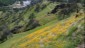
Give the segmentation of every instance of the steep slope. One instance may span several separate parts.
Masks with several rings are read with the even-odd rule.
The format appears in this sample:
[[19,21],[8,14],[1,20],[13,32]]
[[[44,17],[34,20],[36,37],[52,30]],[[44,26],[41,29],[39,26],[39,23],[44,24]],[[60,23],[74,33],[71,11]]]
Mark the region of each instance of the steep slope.
[[[7,43],[10,39],[9,37],[11,34],[8,33],[20,33],[20,32],[24,32],[26,28],[27,29],[27,28],[31,28],[29,26],[27,26],[29,24],[29,21],[30,21],[29,17],[32,13],[37,15],[35,15],[35,20],[38,20],[41,26],[47,24],[48,23],[56,20],[56,15],[50,15],[50,16],[47,13],[50,12],[54,8],[57,3],[49,3],[49,2],[43,2],[42,4],[39,3],[33,6],[32,6],[30,8],[27,8],[25,10],[22,9],[17,11],[17,10],[15,10],[13,11],[13,10],[11,10],[9,11],[9,10],[6,10],[6,11],[0,11],[0,43],[3,42],[4,40],[6,41],[7,40]],[[5,46],[3,46],[3,44],[6,44],[6,42],[5,43],[0,44],[1,45],[0,47],[5,48],[8,47],[9,48],[10,44],[12,44],[12,42],[10,41],[10,44],[5,47]],[[39,5],[40,6],[39,9],[41,10],[38,12],[35,11],[35,9],[37,9],[37,5]],[[11,37],[13,40],[18,37],[17,36],[12,34],[13,35],[13,38]],[[31,33],[26,31],[27,33]],[[6,31],[8,34],[6,35]],[[43,7],[44,4],[45,6]],[[33,26],[32,24],[31,26]],[[20,35],[18,36],[19,37]],[[49,8],[51,8],[49,9]],[[5,28],[3,29],[3,28]],[[4,35],[2,36],[2,35]],[[41,5],[42,5],[42,6]],[[34,24],[35,25],[35,24]],[[22,26],[23,26],[23,27]],[[22,27],[22,28],[21,28]],[[23,33],[22,34],[23,34]]]
[[[29,7],[29,6],[26,8],[18,9],[14,9],[14,10],[10,8],[6,8],[6,10],[5,11],[0,11],[0,43],[3,43],[1,44],[0,44],[0,48],[57,48],[55,47],[60,48],[71,48],[80,47],[77,45],[81,45],[83,44],[82,40],[83,42],[83,36],[84,30],[83,32],[84,28],[83,30],[84,27],[83,27],[85,23],[84,22],[84,16],[85,16],[84,12],[79,12],[78,10],[77,14],[75,11],[78,9],[81,10],[82,8],[83,10],[83,6],[80,4],[78,5],[80,5],[80,9],[79,8],[79,7],[77,8],[76,9],[77,5],[76,7],[75,4],[65,3],[64,4],[57,2],[52,2],[45,0],[44,0],[41,2],[42,1],[36,0],[34,1],[39,1],[39,2]],[[56,13],[51,13],[52,11]],[[2,10],[4,8],[0,9]],[[63,7],[61,6],[64,5]],[[63,19],[58,19],[61,18]],[[12,36],[9,35],[11,34]],[[57,8],[59,9],[56,9]],[[15,34],[12,34],[13,33]],[[4,42],[5,41],[7,42]]]
[[[15,10],[11,10],[9,11],[9,10],[6,10],[6,11],[0,11],[1,13],[0,13],[1,15],[0,15],[0,21],[1,23],[0,23],[0,28],[3,28],[4,25],[6,25],[7,27],[4,27],[7,28],[8,30],[11,31],[12,33],[19,33],[19,32],[22,32],[30,29],[33,28],[33,26],[36,26],[36,25],[34,25],[36,23],[37,24],[43,25],[56,19],[56,15],[51,15],[51,16],[48,16],[48,14],[47,13],[50,12],[55,7],[55,4],[57,4],[57,3],[49,3],[49,2],[45,2],[45,3],[43,2],[43,3],[38,3],[39,4],[33,5],[34,6],[28,7],[24,9],[15,9]],[[29,25],[31,19],[29,19],[30,16],[35,16],[34,21],[31,24],[33,24],[33,25]],[[37,12],[36,8],[37,9],[37,7],[39,8],[38,10],[40,10]],[[16,30],[15,28],[17,28]],[[12,31],[15,30],[15,31]],[[30,28],[28,29],[28,28]],[[27,29],[25,30],[25,29]],[[38,6],[37,6],[38,5]],[[33,14],[33,15],[32,14]],[[35,22],[35,23],[34,23]],[[34,23],[34,24],[33,23]],[[3,31],[2,31],[3,32]]]
[[[16,44],[12,44],[14,45],[10,48],[35,48],[33,47],[40,48],[50,48],[48,47],[52,48],[50,47],[56,48],[56,47],[61,48],[67,47],[68,48],[70,45],[71,41],[67,40],[70,42],[66,42],[68,41],[64,39],[64,40],[58,38],[62,37],[61,38],[64,36],[65,36],[69,35],[69,31],[68,31],[70,27],[78,23],[75,22],[79,22],[77,21],[82,20],[80,21],[81,23],[83,19],[84,22],[83,17],[84,19],[84,15],[80,15],[82,16],[76,18],[76,17],[73,16],[63,21],[57,23],[53,25],[51,25],[42,29],[35,31],[35,32],[28,35],[18,41],[16,41]],[[74,47],[72,48],[76,47],[72,45],[75,45],[76,43],[76,42],[71,45]],[[76,40],[75,39],[75,41],[76,41]],[[59,42],[60,42],[60,43],[59,44]],[[52,46],[50,46],[50,45],[51,45]],[[66,45],[67,45],[67,46],[66,47]]]

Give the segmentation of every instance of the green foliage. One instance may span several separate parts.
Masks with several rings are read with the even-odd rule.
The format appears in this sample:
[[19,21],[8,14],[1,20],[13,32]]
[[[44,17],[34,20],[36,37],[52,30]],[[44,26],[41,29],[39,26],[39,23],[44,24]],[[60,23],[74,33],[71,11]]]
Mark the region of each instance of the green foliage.
[[68,32],[69,32],[68,36],[71,36],[73,32],[75,32],[77,30],[77,26],[74,26],[70,28]]
[[17,0],[0,0],[0,3],[7,5],[12,4]]
[[35,18],[35,14],[33,12],[31,15],[30,13],[29,19],[34,19]]
[[39,4],[37,4],[35,10],[37,12],[41,11],[39,10],[41,9]]
[[38,3],[42,3],[44,1],[42,0],[31,0],[31,5],[37,4]]
[[[27,31],[23,33],[17,34],[15,34],[13,38],[6,41],[5,43],[1,44],[0,45],[1,48],[9,48],[13,43],[13,41],[15,41],[23,37],[24,36],[28,35],[30,33],[34,32],[35,30],[39,30],[39,29],[44,27],[45,26],[49,26],[47,25],[51,26],[49,25],[52,24],[54,25],[57,21],[56,16],[55,14],[51,15],[53,14],[46,14],[49,12],[55,7],[56,3],[49,3],[48,5],[46,4],[41,5],[41,4],[34,6],[36,5],[32,6],[24,12],[19,14],[19,12],[14,13],[16,12],[9,14],[11,15],[5,15],[4,14],[3,19],[5,19],[5,22],[8,22],[7,26],[8,25],[10,29],[12,29],[16,26],[23,25],[21,26],[25,26],[28,28],[26,28],[22,27],[25,28],[20,30],[28,29],[33,28],[31,27],[35,28],[32,26],[36,24],[33,22],[37,22],[38,24],[37,19],[41,25],[42,23],[42,26],[34,29],[30,31]],[[67,48],[74,48],[75,47],[75,43],[76,44],[76,45],[80,43],[80,42],[79,38],[81,37],[76,37],[78,38],[75,40],[75,42],[73,40],[69,40],[64,37],[66,36],[61,35],[63,36],[62,39],[63,37],[62,42],[64,38],[67,42],[70,42],[68,43],[67,44]],[[77,30],[77,26],[74,26],[70,28],[68,37],[66,37],[72,39],[72,35],[74,31],[75,32]],[[66,16],[62,15],[61,16],[57,16],[61,19],[66,18],[71,16],[68,15],[64,15]],[[49,45],[45,47],[48,48],[57,48],[55,46],[50,43],[49,44]],[[46,23],[52,22],[51,21],[53,22],[49,24]],[[35,8],[36,10],[38,13],[35,12]],[[10,3],[6,3],[7,5]],[[1,11],[3,9],[4,10],[2,7]],[[27,24],[29,26],[26,26]],[[5,18],[8,17],[7,19]],[[0,22],[2,23],[1,20]],[[55,19],[56,21],[54,21]],[[79,36],[79,34],[77,35]],[[56,38],[55,40],[57,40]],[[21,13],[21,10],[20,11]]]

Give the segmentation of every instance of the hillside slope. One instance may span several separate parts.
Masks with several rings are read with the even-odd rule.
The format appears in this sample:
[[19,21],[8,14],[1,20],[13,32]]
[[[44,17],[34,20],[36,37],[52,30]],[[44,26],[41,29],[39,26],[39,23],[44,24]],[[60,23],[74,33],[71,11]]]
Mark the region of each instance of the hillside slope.
[[[14,45],[10,48],[57,48],[55,47],[62,48],[66,48],[70,47],[71,48],[75,48],[82,40],[83,39],[78,39],[82,37],[82,36],[78,38],[76,39],[74,40],[76,41],[72,40],[69,40],[69,37],[73,37],[72,38],[72,39],[75,37],[70,36],[76,32],[74,31],[78,32],[77,31],[78,26],[82,24],[83,22],[84,24],[84,14],[83,16],[81,15],[80,17],[76,18],[73,16],[63,21],[57,23],[53,25],[48,26],[42,29],[35,31],[35,32],[28,35],[18,41],[16,41],[16,44],[12,44]],[[82,22],[79,24],[77,23]],[[83,32],[84,33],[82,30],[81,34]],[[82,25],[81,28],[83,27]],[[67,35],[68,37],[66,37]],[[73,29],[70,29],[71,28]],[[77,41],[78,40],[80,41]]]
[[[4,11],[0,11],[0,23],[1,21],[0,26],[0,43],[4,41],[5,39],[10,38],[7,36],[11,36],[10,35],[24,32],[31,30],[35,28],[46,24],[52,21],[56,20],[57,16],[56,18],[56,15],[52,14],[50,14],[50,17],[47,13],[49,12],[55,7],[57,3],[43,2],[42,3],[38,3],[32,6],[28,7],[24,9],[16,9],[12,10],[8,9],[7,11],[7,9]],[[5,34],[8,33],[7,35]]]
[[[65,20],[59,22],[53,25],[48,26],[42,29],[35,31],[35,32],[28,35],[14,42],[16,43],[12,44],[11,48],[35,48],[33,47],[40,48],[52,48],[50,47],[57,48],[55,47],[62,48],[66,48],[70,47],[71,48],[75,48],[81,41],[82,43],[82,39],[79,38],[83,37],[82,34],[83,30],[82,31],[80,35],[81,35],[80,37],[77,35],[75,35],[77,39],[73,40],[74,38],[72,34],[76,33],[77,32],[81,32],[76,30],[79,30],[77,28],[79,27],[77,26],[81,26],[79,28],[83,29],[81,28],[83,27],[82,24],[84,24],[84,15],[82,15],[80,16],[77,18],[76,18],[73,16]],[[80,23],[80,24],[77,23],[81,22]],[[70,38],[71,40],[69,40]],[[71,38],[72,36],[72,39]]]
[[69,1],[69,3],[66,3],[68,2],[64,0],[57,2],[54,0],[41,0],[43,1],[37,0],[32,0],[33,2],[34,3],[30,5],[25,8],[15,8],[15,9],[7,7],[8,8],[2,7],[0,9],[0,48],[83,48],[84,42],[83,44],[84,39],[84,35],[85,31],[84,33],[85,29],[84,31],[85,21],[84,23],[85,15],[84,8],[85,8],[82,2],[76,2],[77,0],[76,1],[72,0],[73,1],[77,3],[70,3],[70,0]]

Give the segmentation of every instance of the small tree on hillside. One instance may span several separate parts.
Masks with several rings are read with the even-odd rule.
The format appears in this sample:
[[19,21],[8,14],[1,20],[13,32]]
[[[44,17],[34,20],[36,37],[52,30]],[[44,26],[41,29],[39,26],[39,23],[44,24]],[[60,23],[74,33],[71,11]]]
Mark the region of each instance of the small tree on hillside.
[[37,12],[41,11],[40,10],[40,6],[41,5],[37,4],[35,10]]
[[42,11],[47,5],[42,5],[42,9],[41,7]]
[[34,17],[35,19],[35,14],[33,13],[31,13],[29,17],[29,21],[26,25],[25,27],[25,31],[29,30],[29,28],[30,30],[32,26],[33,28],[32,24],[33,24],[35,20]]
[[29,18],[30,20],[35,18],[35,14],[33,13],[31,14],[30,14]]

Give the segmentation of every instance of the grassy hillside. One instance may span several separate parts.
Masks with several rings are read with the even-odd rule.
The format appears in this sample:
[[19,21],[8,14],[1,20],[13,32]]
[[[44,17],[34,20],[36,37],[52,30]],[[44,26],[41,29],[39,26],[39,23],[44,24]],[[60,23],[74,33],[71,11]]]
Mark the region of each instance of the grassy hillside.
[[[11,34],[6,35],[7,31],[9,33],[16,33],[14,34],[18,33],[25,32],[29,30],[33,30],[32,29],[37,27],[36,24],[39,24],[41,26],[53,21],[57,20],[56,17],[57,19],[56,15],[52,14],[48,15],[47,13],[51,11],[56,5],[58,3],[52,3],[45,1],[47,2],[38,3],[35,5],[28,7],[24,9],[20,9],[10,10],[0,11],[0,23],[1,21],[0,26],[0,44],[2,40],[3,42],[6,38],[10,38],[8,36]],[[30,16],[36,16],[32,19],[30,19]],[[39,11],[35,10],[38,8],[39,8]],[[7,36],[4,38],[2,37]]]
[[[1,48],[35,48],[33,47],[39,48],[43,47],[44,48],[52,48],[50,47],[57,48],[55,47],[62,48],[69,48],[67,47],[72,48],[78,47],[76,46],[81,43],[82,43],[83,39],[82,39],[84,31],[83,32],[84,20],[84,15],[85,14],[81,15],[77,18],[76,18],[73,16],[67,19],[57,22],[56,20],[52,22],[48,23],[48,24],[43,26],[27,32],[26,33],[22,33],[14,35],[14,37],[1,44],[0,45]],[[80,31],[76,28],[78,28],[83,31],[80,33]],[[77,33],[79,35],[76,35]],[[74,33],[75,35],[73,35]]]
[[[84,35],[85,31],[84,33],[85,29],[84,31],[85,21],[84,23],[85,15],[84,9],[85,7],[80,3],[71,3],[55,2],[55,0],[49,0],[51,1],[44,0],[40,1],[38,0],[34,0],[36,1],[36,5],[34,1],[33,0],[33,5],[31,5],[25,8],[17,9],[17,8],[15,9],[9,8],[4,11],[0,11],[0,48],[83,48]],[[37,2],[38,1],[40,2]]]
[[[34,14],[35,18],[34,18],[34,21],[38,21],[40,25],[43,25],[54,20],[57,18],[56,15],[50,15],[49,17],[47,13],[50,12],[55,7],[55,4],[57,4],[57,3],[49,3],[49,2],[46,2],[45,3],[44,2],[40,4],[39,2],[39,3],[23,10],[19,10],[19,11],[15,12],[17,10],[13,11],[11,10],[10,11],[8,10],[9,11],[3,12],[2,10],[0,14],[2,13],[2,15],[0,16],[1,20],[0,20],[2,22],[3,19],[4,24],[0,23],[2,27],[2,25],[7,24],[9,30],[13,30],[15,27],[24,26],[22,27],[23,29],[19,31],[20,32],[23,31],[24,29],[31,28],[29,26],[27,26],[29,23],[30,21],[29,17],[31,16],[31,14]],[[37,8],[37,5],[40,6],[38,7],[39,8],[39,12],[36,11]],[[31,25],[30,26],[31,26]],[[27,27],[26,26],[27,26]],[[18,32],[18,31],[17,31]]]
[[[10,48],[10,46],[16,42],[16,38],[18,40],[22,38],[31,33],[37,30],[42,29],[47,26],[54,24],[58,21],[56,20],[55,20],[51,22],[46,24],[46,25],[36,28],[32,30],[26,32],[13,35],[13,38],[11,38],[5,42],[1,44],[0,45],[1,48]],[[9,44],[9,45],[6,44],[10,43]],[[4,46],[5,45],[7,46]]]
[[[46,48],[52,48],[50,47],[57,48],[55,47],[62,48],[66,48],[70,47],[71,48],[75,48],[77,44],[78,45],[81,41],[82,42],[81,40],[83,39],[79,39],[80,37],[79,38],[74,41],[76,42],[72,42],[73,40],[69,40],[68,38],[72,37],[72,34],[76,31],[78,30],[75,28],[79,27],[77,26],[83,24],[84,23],[83,20],[84,22],[83,17],[85,16],[81,16],[77,18],[73,17],[68,18],[67,21],[62,22],[62,21],[57,23],[53,25],[48,26],[42,29],[35,31],[35,32],[28,35],[22,38],[15,42],[11,48],[35,48],[33,47],[39,48],[43,48],[41,47]],[[83,22],[79,24],[78,23],[78,22]],[[75,37],[71,38],[73,39]],[[74,25],[77,24],[79,25]],[[65,37],[68,36],[67,38]],[[82,35],[81,33],[80,35]],[[64,39],[65,38],[67,39]]]

